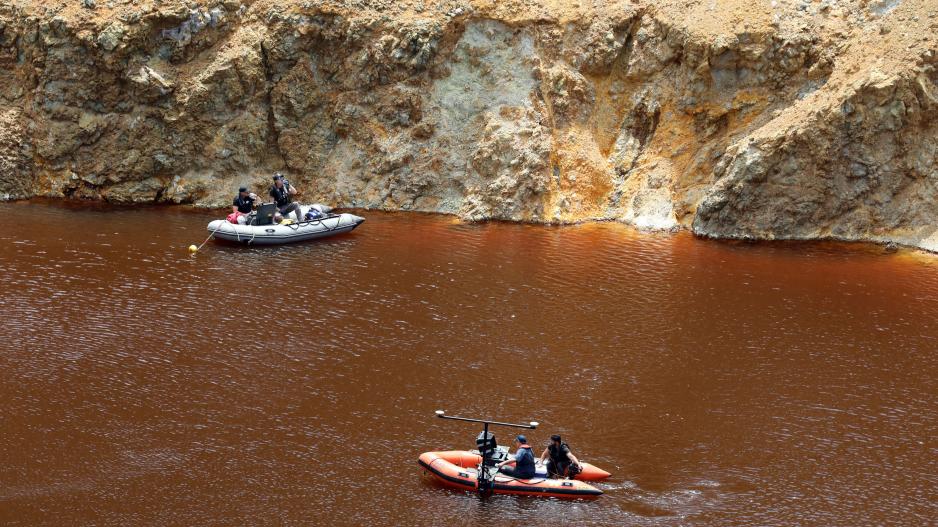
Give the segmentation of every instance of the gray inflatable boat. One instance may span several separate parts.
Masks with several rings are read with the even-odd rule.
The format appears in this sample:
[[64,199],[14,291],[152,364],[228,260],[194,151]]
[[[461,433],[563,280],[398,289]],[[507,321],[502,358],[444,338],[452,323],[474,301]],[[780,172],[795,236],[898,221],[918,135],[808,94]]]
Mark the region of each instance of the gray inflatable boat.
[[206,228],[217,238],[233,242],[254,245],[277,245],[312,240],[350,232],[366,221],[361,217],[348,213],[334,214],[330,208],[319,205],[301,206],[301,214],[305,217],[306,212],[312,207],[325,212],[323,217],[311,220],[296,221],[293,214],[290,215],[291,222],[284,224],[269,223],[272,212],[268,215],[269,209],[264,205],[259,208],[254,225],[233,224],[224,219],[211,221]]

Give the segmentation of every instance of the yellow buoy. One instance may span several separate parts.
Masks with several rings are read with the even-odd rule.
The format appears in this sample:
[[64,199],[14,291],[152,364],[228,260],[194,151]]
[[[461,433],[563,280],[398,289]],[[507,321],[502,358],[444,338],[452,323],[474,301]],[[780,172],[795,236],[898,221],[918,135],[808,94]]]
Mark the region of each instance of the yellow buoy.
[[198,247],[195,245],[191,245],[187,248],[190,253],[194,253],[198,251]]

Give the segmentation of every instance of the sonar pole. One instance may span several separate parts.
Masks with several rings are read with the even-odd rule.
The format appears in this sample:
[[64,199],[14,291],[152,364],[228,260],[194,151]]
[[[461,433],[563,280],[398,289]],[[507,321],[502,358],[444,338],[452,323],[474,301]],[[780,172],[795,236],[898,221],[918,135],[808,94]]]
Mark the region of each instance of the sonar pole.
[[443,410],[437,410],[435,413],[437,417],[445,419],[470,422],[483,424],[483,441],[480,449],[480,453],[483,458],[478,471],[477,484],[477,489],[480,496],[486,497],[492,494],[494,483],[494,474],[490,475],[486,466],[490,453],[488,448],[489,442],[488,437],[489,426],[500,426],[527,429],[536,429],[539,424],[537,421],[532,421],[526,424],[511,423],[453,416],[447,416]]

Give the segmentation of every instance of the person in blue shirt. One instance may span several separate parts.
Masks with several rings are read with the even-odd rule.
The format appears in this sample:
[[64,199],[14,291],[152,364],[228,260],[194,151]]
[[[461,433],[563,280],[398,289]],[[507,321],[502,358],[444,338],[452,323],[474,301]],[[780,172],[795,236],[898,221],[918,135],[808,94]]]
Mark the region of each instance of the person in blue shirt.
[[[530,479],[534,477],[535,473],[535,458],[532,449],[527,443],[525,435],[518,435],[515,440],[516,452],[514,457],[500,463],[497,466],[500,472],[508,476],[518,479]],[[506,466],[512,461],[516,462],[514,467]]]

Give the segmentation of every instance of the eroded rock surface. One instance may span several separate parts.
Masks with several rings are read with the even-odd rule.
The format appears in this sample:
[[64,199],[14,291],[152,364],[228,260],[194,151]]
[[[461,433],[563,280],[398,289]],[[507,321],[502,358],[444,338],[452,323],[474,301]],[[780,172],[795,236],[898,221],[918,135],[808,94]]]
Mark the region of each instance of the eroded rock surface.
[[265,189],[270,172],[283,170],[305,192],[303,198],[345,206],[443,212],[466,218],[548,222],[612,219],[651,229],[688,228],[703,236],[763,239],[828,237],[894,241],[938,251],[938,207],[933,206],[938,178],[938,40],[938,0],[697,2],[688,0],[571,2],[539,0],[206,1],[111,0],[90,2],[17,0],[0,4],[0,199],[17,199],[36,195],[122,202],[166,202],[224,206],[241,183]]

